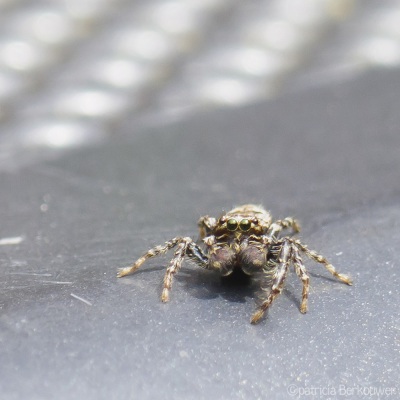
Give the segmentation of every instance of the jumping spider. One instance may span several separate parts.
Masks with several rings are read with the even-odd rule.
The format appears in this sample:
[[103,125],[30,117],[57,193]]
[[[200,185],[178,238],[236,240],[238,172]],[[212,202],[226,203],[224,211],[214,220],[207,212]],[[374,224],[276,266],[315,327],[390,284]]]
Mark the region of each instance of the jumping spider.
[[[298,222],[290,217],[273,222],[270,213],[260,206],[247,204],[235,208],[218,218],[204,216],[199,219],[198,224],[200,231],[199,245],[189,237],[176,237],[161,246],[157,246],[149,250],[131,266],[119,270],[118,277],[122,277],[133,273],[149,258],[165,253],[172,248],[178,247],[166,271],[161,298],[162,302],[168,302],[173,276],[180,268],[185,256],[203,268],[217,271],[223,276],[230,275],[235,269],[240,269],[246,274],[259,277],[261,282],[261,289],[264,294],[259,306],[252,316],[251,323],[257,323],[274,300],[282,291],[289,268],[292,264],[297,275],[303,283],[302,300],[300,308],[301,313],[306,313],[309,288],[309,277],[300,255],[302,253],[317,262],[322,264],[332,275],[348,285],[353,285],[349,276],[338,273],[325,257],[311,250],[300,241],[291,237],[295,233],[299,232],[300,228]],[[281,232],[286,229],[291,229],[291,235],[281,237]]]

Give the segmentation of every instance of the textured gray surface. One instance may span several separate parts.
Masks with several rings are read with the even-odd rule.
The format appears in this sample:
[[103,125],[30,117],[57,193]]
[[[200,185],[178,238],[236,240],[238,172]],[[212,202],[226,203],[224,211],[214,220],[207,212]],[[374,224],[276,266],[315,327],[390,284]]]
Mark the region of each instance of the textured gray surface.
[[[288,390],[307,398],[335,398],[343,388],[392,388],[398,397],[399,280],[398,273],[400,150],[398,105],[400,74],[396,71],[368,75],[350,84],[325,88],[236,111],[226,111],[200,116],[173,126],[137,133],[132,139],[129,124],[112,141],[35,161],[1,174],[0,285],[0,391],[2,399],[146,399],[171,398],[192,399],[288,398]],[[266,319],[254,327],[248,323],[253,309],[253,286],[228,285],[212,274],[186,264],[176,279],[169,305],[159,303],[164,266],[169,258],[151,260],[138,274],[122,279],[115,278],[116,267],[125,266],[150,247],[180,234],[197,236],[196,219],[203,214],[218,215],[222,209],[248,201],[262,203],[277,217],[293,215],[302,221],[304,242],[323,253],[342,271],[353,276],[355,284],[352,288],[332,280],[322,267],[307,262],[312,280],[308,315],[298,313],[301,285],[292,274],[281,297],[274,303]],[[347,398],[366,398],[354,393]]]

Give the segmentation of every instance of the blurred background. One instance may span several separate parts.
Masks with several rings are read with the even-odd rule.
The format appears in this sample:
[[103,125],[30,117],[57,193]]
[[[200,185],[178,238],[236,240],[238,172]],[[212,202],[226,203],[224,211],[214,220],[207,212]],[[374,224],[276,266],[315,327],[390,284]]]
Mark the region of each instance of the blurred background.
[[5,169],[12,166],[19,150],[27,148],[37,151],[77,147],[118,133],[121,126],[130,124],[132,136],[142,124],[161,125],[193,115],[201,110],[241,106],[296,91],[304,91],[336,81],[351,80],[370,69],[399,67],[400,59],[400,1],[396,0],[271,0],[267,1],[207,0],[161,0],[135,1],[113,0],[70,0],[48,1],[0,0],[0,161]]

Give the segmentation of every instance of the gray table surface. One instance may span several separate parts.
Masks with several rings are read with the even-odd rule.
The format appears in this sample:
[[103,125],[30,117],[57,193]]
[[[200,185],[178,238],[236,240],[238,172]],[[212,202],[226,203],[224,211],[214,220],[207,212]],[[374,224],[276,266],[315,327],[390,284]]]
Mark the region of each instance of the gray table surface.
[[[179,123],[153,129],[127,124],[111,139],[71,151],[39,154],[31,159],[29,149],[21,150],[10,169],[1,171],[0,282],[0,387],[1,399],[213,399],[370,398],[375,390],[387,390],[385,398],[399,398],[399,266],[397,254],[400,241],[399,219],[400,145],[400,71],[370,72],[349,83],[334,84],[241,109],[205,113]],[[135,275],[117,280],[116,268],[127,265],[150,247],[178,235],[197,237],[196,219],[203,214],[216,215],[246,201],[264,204],[276,218],[294,215],[303,223],[302,240],[329,258],[338,269],[354,277],[353,288],[332,279],[322,266],[306,262],[312,278],[308,314],[302,315],[298,310],[302,286],[292,272],[283,291],[261,323],[254,326],[248,322],[254,307],[254,286],[224,283],[218,276],[186,263],[175,280],[170,303],[161,305],[159,298],[164,269],[170,256],[154,259]]]

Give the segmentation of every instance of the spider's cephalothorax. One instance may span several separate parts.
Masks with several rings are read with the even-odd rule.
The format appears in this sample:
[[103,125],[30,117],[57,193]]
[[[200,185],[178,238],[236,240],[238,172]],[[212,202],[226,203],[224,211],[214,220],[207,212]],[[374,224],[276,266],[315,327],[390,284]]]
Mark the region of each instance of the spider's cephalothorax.
[[[147,259],[164,253],[173,247],[177,248],[164,277],[164,282],[161,300],[166,303],[169,299],[169,292],[171,288],[173,275],[180,269],[185,256],[203,268],[216,271],[225,276],[231,274],[235,269],[240,268],[247,274],[261,278],[263,297],[259,307],[251,318],[251,323],[257,323],[273,301],[281,292],[290,266],[292,266],[303,284],[302,300],[300,308],[301,313],[306,313],[309,288],[309,277],[301,259],[301,252],[313,260],[324,265],[331,274],[351,286],[352,282],[348,276],[338,273],[325,257],[311,250],[298,240],[290,237],[300,229],[297,221],[290,217],[273,222],[269,213],[263,207],[250,204],[237,207],[224,214],[218,219],[207,216],[201,217],[198,222],[200,233],[199,243],[194,242],[190,237],[177,237],[167,242],[163,245],[152,248],[136,261],[132,266],[120,269],[117,277],[122,277],[130,274],[137,270]],[[291,229],[291,234],[286,236],[280,235],[284,229]]]

